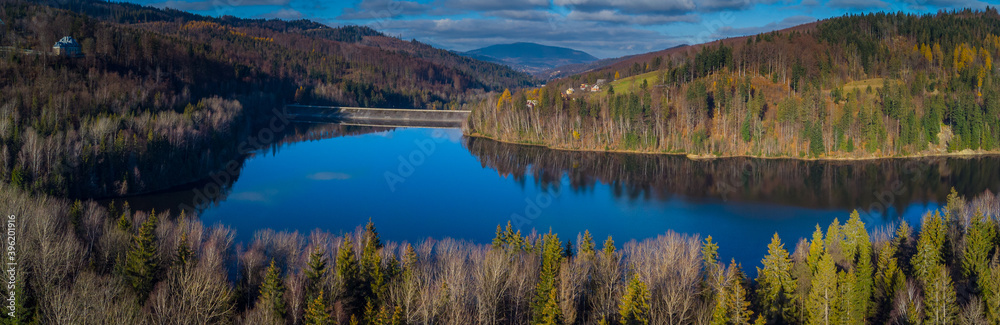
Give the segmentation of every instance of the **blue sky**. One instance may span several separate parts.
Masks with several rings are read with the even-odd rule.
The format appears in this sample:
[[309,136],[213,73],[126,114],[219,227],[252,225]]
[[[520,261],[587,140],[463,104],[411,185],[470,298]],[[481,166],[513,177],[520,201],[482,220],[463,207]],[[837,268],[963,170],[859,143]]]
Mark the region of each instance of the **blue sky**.
[[250,18],[308,19],[332,26],[351,25],[366,25],[393,36],[418,40],[444,49],[464,51],[495,44],[524,41],[580,49],[600,58],[616,57],[659,50],[682,44],[698,44],[722,38],[752,34],[784,28],[844,14],[880,11],[901,11],[915,13],[929,13],[958,8],[982,9],[988,6],[997,6],[998,0],[657,0],[332,0],[129,0],[140,4],[173,8],[212,16],[229,15]]

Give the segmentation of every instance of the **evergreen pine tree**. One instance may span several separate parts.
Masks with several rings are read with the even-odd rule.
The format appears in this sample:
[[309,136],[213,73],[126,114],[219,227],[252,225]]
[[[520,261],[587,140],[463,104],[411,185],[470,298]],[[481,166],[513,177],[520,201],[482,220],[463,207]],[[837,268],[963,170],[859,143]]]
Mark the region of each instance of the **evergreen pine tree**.
[[133,236],[131,249],[126,253],[126,263],[124,272],[130,283],[141,301],[145,301],[149,294],[152,290],[155,282],[159,264],[157,257],[158,245],[156,235],[156,230],[158,219],[154,210],[139,229],[138,233]]
[[906,279],[898,264],[897,259],[895,256],[897,251],[895,242],[888,242],[878,251],[877,269],[877,273],[875,277],[875,287],[874,294],[879,306],[875,312],[876,315],[887,315],[892,307],[892,303],[897,293],[904,289]]
[[990,324],[1000,324],[1000,261],[998,261],[998,256],[995,255],[988,270],[988,274],[983,274],[979,279],[979,286],[981,290],[987,316],[987,319]]
[[605,242],[603,246],[602,251],[606,257],[611,257],[615,252],[616,251],[615,244],[611,236],[609,235]]
[[973,218],[967,232],[963,263],[963,273],[974,282],[982,276],[989,273],[989,264],[990,252],[994,247],[997,238],[996,229],[994,223],[989,220],[985,220],[981,213],[977,213]]
[[495,236],[492,242],[492,246],[494,249],[498,249],[503,248],[506,241],[506,239],[502,230],[501,226],[498,224],[495,232]]
[[336,261],[337,273],[343,289],[341,298],[339,297],[344,303],[345,312],[352,315],[360,310],[364,294],[361,282],[361,273],[359,264],[355,256],[353,245],[349,237],[345,236],[344,240],[338,252]]
[[324,287],[323,282],[327,272],[327,261],[324,250],[318,247],[313,249],[310,254],[305,273],[306,278],[305,291],[305,298],[309,301],[313,300],[317,295],[323,291]]
[[712,236],[708,235],[705,240],[702,246],[702,255],[703,261],[707,276],[712,277],[714,272],[718,271],[718,263],[719,265],[718,256],[718,245],[712,241]]
[[552,288],[549,292],[549,294],[545,301],[544,305],[541,310],[541,314],[537,323],[541,325],[558,325],[563,324],[563,319],[561,310],[558,303],[557,288]]
[[304,324],[309,325],[328,325],[333,323],[332,318],[327,309],[324,299],[322,290],[320,290],[314,299],[308,300],[308,304],[304,314]]
[[839,271],[837,275],[837,286],[833,318],[836,324],[864,324],[864,305],[859,302],[859,294],[857,279],[853,269],[848,271]]
[[185,266],[194,258],[194,253],[190,247],[188,240],[187,232],[186,230],[182,232],[179,241],[176,256],[176,263],[180,266]]
[[935,212],[933,216],[929,213],[924,216],[919,237],[917,240],[917,250],[916,254],[911,261],[916,278],[922,282],[928,281],[935,266],[939,265],[943,263],[942,251],[946,230],[939,213]]
[[791,274],[792,262],[777,233],[775,233],[768,247],[768,255],[762,260],[763,268],[757,268],[758,275],[757,282],[759,286],[757,292],[762,311],[762,316],[771,323],[789,323],[796,314],[795,310],[794,295],[797,285]]
[[[541,246],[541,268],[539,274],[539,280],[536,286],[536,294],[532,304],[535,317],[534,316],[533,324],[540,324],[544,323],[545,309],[551,303],[549,300],[558,298],[558,278],[562,261],[562,244],[558,237],[550,231],[548,234],[543,235]],[[558,299],[554,302],[558,307]]]
[[562,256],[565,258],[572,258],[574,255],[574,248],[573,244],[571,240],[567,240],[567,241],[563,250],[563,252]]
[[823,233],[819,225],[817,224],[810,243],[807,258],[807,263],[809,264],[810,270],[814,273],[816,272],[818,267],[819,261],[824,252],[823,237]]
[[124,201],[122,208],[122,213],[118,219],[117,224],[118,229],[122,231],[131,233],[132,229],[132,215],[127,201]]
[[589,231],[590,230],[585,230],[582,240],[580,243],[580,256],[586,259],[593,260],[595,252],[595,244],[592,236]]
[[619,311],[622,325],[648,325],[650,322],[650,306],[648,301],[650,294],[645,284],[638,277],[638,275],[634,275],[631,280],[623,296],[619,305]]
[[731,319],[733,324],[750,324],[754,318],[753,313],[749,308],[751,303],[747,299],[747,291],[743,284],[745,277],[739,265],[733,260],[730,264],[729,271],[730,275],[729,290],[730,295],[729,298],[730,308],[732,315]]
[[835,218],[828,227],[825,237],[824,244],[824,251],[830,254],[835,261],[839,261],[843,258],[842,253],[844,237],[841,226],[838,219]]
[[268,308],[276,318],[283,318],[285,314],[284,288],[282,283],[281,270],[275,265],[275,261],[272,259],[265,273],[265,276],[259,290],[259,297],[257,303],[257,308]]
[[360,265],[361,269],[362,281],[367,292],[372,299],[375,309],[379,309],[387,293],[388,287],[388,280],[382,267],[382,260],[379,251],[383,247],[378,234],[371,220],[366,226],[364,238],[365,242],[363,248]]
[[943,265],[936,265],[930,270],[929,277],[924,286],[924,301],[926,306],[925,313],[925,324],[934,325],[954,324],[957,313],[957,302],[956,293],[948,269]]
[[851,270],[855,282],[852,290],[852,307],[856,308],[861,318],[855,319],[863,319],[869,316],[872,310],[871,305],[871,300],[874,283],[874,279],[872,261],[872,247],[869,235],[856,209],[852,213],[850,218],[843,228],[845,238],[844,245],[848,260],[854,263],[855,269]]
[[750,302],[746,300],[747,292],[743,285],[744,277],[739,265],[733,260],[725,271],[716,272],[715,289],[715,306],[712,319],[710,323],[714,325],[733,324],[740,324],[738,325],[750,324],[753,318],[753,312],[749,310]]
[[811,290],[808,297],[807,307],[808,315],[808,324],[818,324],[822,325],[837,324],[835,309],[835,305],[837,297],[837,270],[833,260],[829,253],[824,252],[821,256],[817,265],[816,273],[811,284]]

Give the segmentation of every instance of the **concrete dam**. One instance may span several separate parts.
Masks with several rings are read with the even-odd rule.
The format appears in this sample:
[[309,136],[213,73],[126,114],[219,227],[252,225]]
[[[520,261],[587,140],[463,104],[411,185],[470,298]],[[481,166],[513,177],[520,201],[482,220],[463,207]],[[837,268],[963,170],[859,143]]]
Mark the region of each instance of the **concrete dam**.
[[416,127],[439,128],[461,128],[471,111],[453,110],[398,109],[330,106],[296,105],[286,105],[287,113],[295,120],[299,121],[323,123],[339,123],[347,125],[355,125],[389,127]]

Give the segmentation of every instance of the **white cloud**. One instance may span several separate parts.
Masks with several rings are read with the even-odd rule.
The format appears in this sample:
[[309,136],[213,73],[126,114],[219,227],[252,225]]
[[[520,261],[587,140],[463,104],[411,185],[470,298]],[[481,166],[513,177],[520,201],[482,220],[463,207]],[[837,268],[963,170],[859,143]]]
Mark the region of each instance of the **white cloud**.
[[700,17],[694,14],[672,15],[649,15],[637,14],[633,15],[625,14],[611,10],[602,10],[594,12],[580,11],[574,10],[567,15],[567,19],[582,21],[598,21],[625,24],[648,25],[660,25],[678,22],[698,22]]
[[835,8],[839,8],[856,10],[877,9],[884,9],[889,7],[889,4],[883,1],[879,0],[832,0],[827,3],[827,6]]
[[269,13],[258,16],[261,18],[274,18],[288,20],[292,20],[299,19],[303,18],[303,14],[297,10],[293,9],[286,8],[282,8],[274,12]]

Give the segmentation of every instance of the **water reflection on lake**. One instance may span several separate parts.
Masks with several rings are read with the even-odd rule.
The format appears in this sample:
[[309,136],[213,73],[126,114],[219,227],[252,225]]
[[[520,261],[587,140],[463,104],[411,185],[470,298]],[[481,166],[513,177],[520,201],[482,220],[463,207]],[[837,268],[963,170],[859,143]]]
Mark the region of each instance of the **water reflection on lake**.
[[248,241],[259,228],[308,232],[316,228],[335,233],[350,231],[372,218],[385,240],[412,241],[450,236],[488,244],[497,225],[511,221],[525,230],[552,231],[575,241],[576,234],[588,228],[600,240],[611,234],[618,243],[655,236],[669,230],[713,236],[720,245],[720,253],[753,268],[764,254],[771,235],[777,231],[791,248],[799,238],[809,236],[817,223],[826,226],[835,218],[844,221],[852,209],[859,209],[870,229],[903,219],[915,221],[926,211],[937,208],[953,187],[961,194],[971,196],[1000,189],[1000,161],[997,157],[964,159],[945,158],[880,160],[853,162],[812,162],[792,160],[732,159],[697,161],[678,156],[559,151],[462,137],[460,130],[424,129],[387,129],[311,124],[298,126],[270,150],[259,152],[242,163],[240,174],[221,184],[221,195],[208,197],[198,193],[216,182],[211,180],[158,194],[127,198],[133,207],[177,210],[177,206],[196,206],[205,224],[219,223],[236,228],[240,240]]

